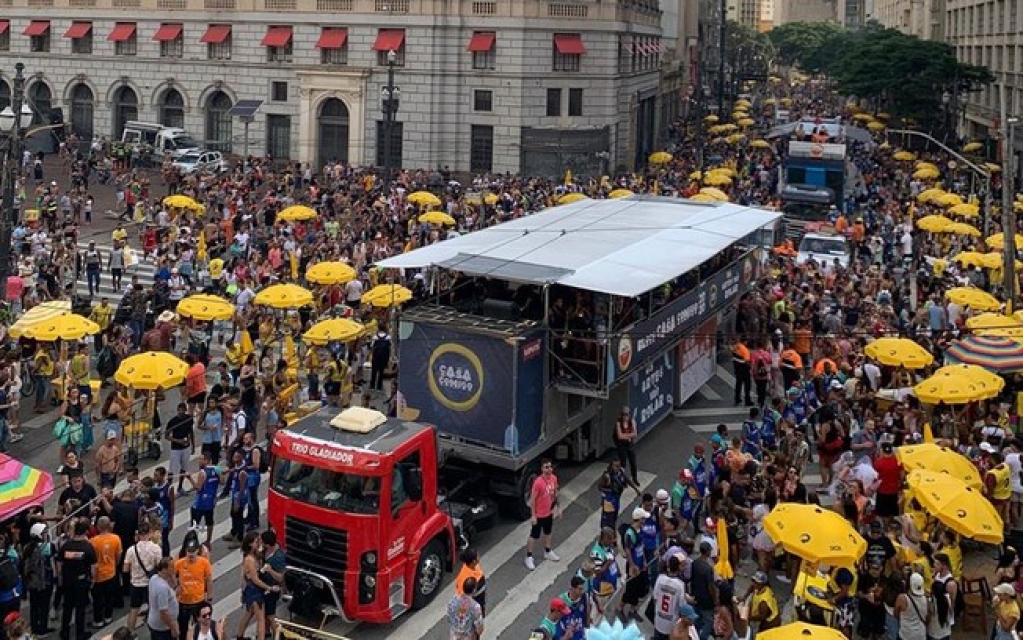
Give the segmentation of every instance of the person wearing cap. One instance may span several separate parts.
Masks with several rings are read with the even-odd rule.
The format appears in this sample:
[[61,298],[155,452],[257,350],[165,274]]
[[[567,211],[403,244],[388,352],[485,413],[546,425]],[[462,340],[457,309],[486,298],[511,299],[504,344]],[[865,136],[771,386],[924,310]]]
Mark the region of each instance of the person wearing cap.
[[[991,467],[984,476],[985,490],[991,503],[998,512],[1004,523],[1009,524],[1009,508],[1012,495],[1012,486],[1011,469],[1003,460],[1001,452],[995,451],[990,453]],[[981,444],[991,447],[989,443],[985,442]]]
[[191,539],[185,546],[186,557],[175,559],[174,569],[177,576],[179,585],[177,593],[179,605],[177,619],[179,629],[186,629],[193,620],[198,620],[200,610],[205,606],[209,606],[212,599],[212,593],[213,570],[209,559],[200,554],[200,546],[197,539]]
[[627,487],[631,487],[639,496],[640,490],[638,486],[628,475],[623,468],[621,458],[614,457],[610,462],[598,482],[598,489],[601,495],[601,511],[600,528],[609,527],[614,528],[617,524],[620,513],[621,497]]
[[481,607],[470,595],[478,588],[474,577],[466,577],[461,586],[461,592],[455,594],[449,602],[447,608],[447,618],[450,628],[450,640],[479,640],[482,636],[485,628],[483,615]]
[[638,620],[639,616],[636,610],[640,601],[646,596],[649,590],[649,564],[644,542],[643,528],[651,516],[649,511],[640,506],[635,508],[632,513],[631,525],[624,530],[622,544],[626,559],[626,580],[625,591],[622,597],[621,617],[626,620],[630,618]]
[[682,604],[679,609],[679,616],[669,636],[670,640],[700,640],[700,635],[696,625],[699,619],[699,616],[695,609],[689,604]]
[[1016,633],[1016,626],[1020,620],[1020,610],[1016,590],[1012,584],[1003,583],[995,586],[993,590],[993,607],[996,619],[994,623],[991,638],[995,640],[1014,640],[1019,637]]
[[927,596],[924,586],[924,579],[919,573],[912,573],[909,577],[908,590],[896,596],[894,607],[894,617],[898,620],[899,640],[927,640],[927,624],[932,614],[932,606],[931,599]]
[[856,630],[857,634],[866,640],[880,640],[886,636],[886,616],[885,603],[883,598],[885,582],[885,578],[883,574],[885,563],[876,558],[867,560],[867,569],[860,572],[857,581],[857,589],[859,620]]
[[638,467],[634,447],[638,434],[637,427],[629,406],[623,406],[615,425],[613,438],[617,451],[617,456],[623,467],[628,464],[633,483],[638,484]]
[[774,593],[769,583],[769,576],[764,571],[756,571],[752,577],[750,586],[742,600],[750,600],[749,619],[751,626],[755,625],[757,633],[778,627],[781,623],[781,611]]
[[95,470],[100,488],[113,488],[116,484],[118,478],[123,471],[124,461],[117,431],[108,429],[105,434],[104,442],[97,448],[94,456],[95,464]]
[[873,461],[873,467],[878,476],[878,484],[876,490],[876,498],[875,513],[886,524],[899,515],[899,498],[902,490],[905,474],[902,465],[896,456],[893,444],[887,440],[883,440],[880,447],[880,453]]
[[682,606],[687,604],[686,591],[686,586],[679,576],[681,569],[681,559],[676,556],[670,556],[667,560],[664,573],[658,576],[654,585],[652,596],[652,601],[654,605],[654,640],[668,640],[682,613]]
[[29,596],[29,626],[33,636],[43,636],[53,631],[48,626],[48,619],[55,581],[54,558],[55,551],[52,543],[47,538],[47,526],[42,522],[36,522],[30,526],[29,539],[23,550],[24,563],[23,574],[24,586]]
[[19,612],[15,611],[7,614],[4,618],[4,623],[6,638],[8,640],[33,640],[33,636],[27,633],[26,625],[26,621]]
[[572,610],[565,601],[559,597],[551,600],[548,610],[548,614],[543,618],[536,630],[541,636],[547,640],[560,640],[566,636],[566,618],[572,615]]
[[673,513],[683,521],[691,533],[694,529],[693,524],[700,501],[695,488],[695,480],[692,470],[685,468],[680,471],[677,479],[672,488],[670,496],[670,505]]
[[109,517],[103,516],[97,519],[96,525],[98,532],[90,541],[95,552],[96,558],[95,580],[92,586],[93,622],[94,627],[101,627],[111,622],[115,605],[121,601],[119,582],[118,562],[122,556],[122,547],[120,538],[112,532],[112,525]]

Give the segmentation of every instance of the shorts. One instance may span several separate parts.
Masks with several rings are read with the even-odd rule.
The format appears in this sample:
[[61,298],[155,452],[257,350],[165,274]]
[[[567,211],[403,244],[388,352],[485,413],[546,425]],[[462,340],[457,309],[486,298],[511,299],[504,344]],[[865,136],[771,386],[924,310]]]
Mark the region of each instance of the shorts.
[[258,604],[263,605],[265,602],[265,596],[264,592],[253,584],[246,584],[242,591],[241,600],[244,608],[248,609],[252,604]]
[[898,498],[898,494],[888,494],[876,493],[875,513],[880,517],[889,518],[894,517],[899,515]]
[[269,616],[276,616],[277,605],[280,599],[280,594],[272,592],[264,595],[264,615]]
[[537,518],[536,524],[532,525],[530,532],[530,538],[535,540],[540,538],[541,534],[546,535],[550,535],[553,528],[553,514],[552,514],[545,517]]
[[341,383],[334,381],[328,381],[324,383],[324,389],[325,393],[329,396],[335,396],[340,395],[341,387]]
[[207,528],[214,528],[214,510],[201,511],[193,507],[190,510],[190,519],[193,526],[197,526],[200,524],[205,523]]
[[642,599],[647,595],[649,588],[648,572],[644,570],[637,576],[626,581],[625,590],[622,599],[622,603],[634,606],[637,606]]
[[131,585],[130,589],[129,600],[130,608],[137,609],[148,602],[149,589],[148,585],[143,587]]
[[187,448],[182,449],[171,449],[170,454],[169,471],[171,475],[177,475],[188,468],[188,464],[191,457],[191,450]]
[[205,404],[207,396],[207,392],[203,391],[188,398],[188,404]]

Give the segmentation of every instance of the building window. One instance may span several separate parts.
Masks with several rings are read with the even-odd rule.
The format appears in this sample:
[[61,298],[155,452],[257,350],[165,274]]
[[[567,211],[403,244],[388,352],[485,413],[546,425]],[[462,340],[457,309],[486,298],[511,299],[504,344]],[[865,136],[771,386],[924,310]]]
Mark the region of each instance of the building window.
[[476,70],[493,70],[496,66],[496,32],[492,31],[475,31],[469,41],[468,48],[472,55],[472,68]]
[[581,61],[581,55],[577,54],[563,54],[555,50],[553,62],[553,71],[558,72],[576,72],[580,71]]
[[405,66],[406,57],[405,42],[405,31],[402,29],[379,29],[377,35],[377,37],[373,45],[373,50],[377,52],[377,66],[387,66],[389,54],[392,50],[395,54],[395,58],[394,62],[395,66]]
[[266,150],[273,160],[277,161],[290,159],[291,143],[291,117],[287,115],[272,114],[268,114],[266,118],[267,135],[266,142]]
[[472,125],[470,139],[470,170],[475,173],[488,173],[492,171],[493,165],[494,127],[483,125]]
[[267,62],[289,63],[292,61],[293,53],[293,48],[290,42],[288,44],[278,47],[267,47]]
[[115,48],[115,55],[122,56],[135,56],[137,53],[137,31],[135,23],[121,22],[115,24],[114,28],[109,34],[108,39],[114,42]]
[[0,51],[10,51],[10,30],[9,28],[1,33],[0,34]]
[[396,121],[391,123],[390,149],[388,150],[384,144],[385,136],[385,122],[381,120],[377,120],[377,142],[376,165],[380,167],[386,167],[385,151],[389,151],[390,159],[390,167],[400,169],[403,165],[403,123]]
[[291,63],[293,54],[293,31],[291,26],[270,26],[261,43],[266,49],[267,57],[267,62],[286,63]]
[[556,72],[576,72],[580,71],[582,55],[587,51],[579,34],[563,34],[554,34],[553,43],[553,54],[552,69]]
[[230,60],[232,53],[232,45],[230,37],[224,41],[219,43],[209,43],[207,46],[207,57],[211,60]]
[[[396,67],[405,67],[405,48],[403,43],[401,46],[394,50],[396,55],[394,63]],[[377,51],[377,66],[388,66],[388,51]]]
[[86,55],[92,54],[93,50],[93,36],[91,31],[80,37],[73,38],[71,42],[72,53]]
[[283,81],[273,81],[271,83],[270,100],[276,102],[288,102],[288,83]]
[[583,116],[583,89],[579,88],[569,89],[568,100],[568,116]]
[[232,147],[232,117],[229,112],[232,106],[231,98],[225,92],[218,90],[209,96],[206,103],[206,125],[205,146],[210,149],[230,154]]
[[163,126],[183,128],[185,117],[185,106],[182,94],[177,89],[171,88],[164,93],[159,109],[159,121]]
[[328,65],[347,65],[348,63],[347,58],[348,50],[346,45],[342,47],[330,49],[321,49],[321,64]]
[[559,88],[553,88],[551,89],[547,89],[546,110],[546,115],[549,117],[557,117],[561,115],[562,90]]
[[473,94],[473,110],[477,112],[492,112],[493,108],[493,92],[490,90],[475,90]]
[[473,69],[478,70],[491,70],[495,69],[496,63],[496,56],[495,51],[493,49],[486,51],[479,51],[473,52]]
[[179,34],[175,39],[160,41],[160,58],[183,58],[183,35]]
[[316,48],[320,49],[321,59],[321,64],[328,65],[348,65],[347,56],[348,52],[347,43],[347,29],[326,27],[322,29],[320,37],[316,44]]
[[32,36],[30,40],[30,48],[31,52],[50,52],[50,36],[49,32],[44,33],[44,34]]

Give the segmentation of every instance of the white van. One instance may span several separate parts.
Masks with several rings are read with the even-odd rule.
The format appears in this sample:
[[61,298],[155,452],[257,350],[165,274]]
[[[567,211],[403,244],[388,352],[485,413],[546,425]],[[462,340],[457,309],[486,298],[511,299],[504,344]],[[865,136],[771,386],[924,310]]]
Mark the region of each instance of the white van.
[[121,142],[133,147],[145,145],[151,148],[154,155],[161,158],[165,153],[169,153],[174,159],[188,153],[200,151],[200,144],[196,141],[183,129],[175,127],[169,127],[156,123],[149,123],[137,121],[128,121],[125,125],[122,135]]

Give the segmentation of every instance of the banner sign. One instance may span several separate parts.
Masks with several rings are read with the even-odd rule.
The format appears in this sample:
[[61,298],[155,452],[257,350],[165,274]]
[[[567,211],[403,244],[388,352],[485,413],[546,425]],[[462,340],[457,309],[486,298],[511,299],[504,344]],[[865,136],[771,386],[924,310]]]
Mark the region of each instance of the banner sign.
[[789,157],[796,158],[810,158],[820,160],[844,160],[846,155],[846,145],[833,143],[818,143],[802,141],[791,141],[789,144]]
[[544,412],[544,395],[546,387],[544,377],[546,353],[542,333],[520,339],[517,351],[516,398],[514,420],[506,432],[504,448],[515,455],[537,443],[540,439]]
[[632,373],[629,378],[629,406],[638,431],[641,434],[661,422],[674,408],[675,366],[675,351],[668,350],[640,369]]
[[694,289],[677,298],[652,316],[626,329],[612,341],[612,347],[608,352],[608,387],[629,373],[631,369],[643,366],[647,359],[671,346],[680,337],[695,330],[705,319],[715,314],[720,309],[734,303],[740,295],[757,276],[759,266],[754,251],[749,251],[741,258],[701,283]]
[[514,402],[513,371],[515,348],[501,339],[426,324],[401,321],[399,329],[399,388],[405,403],[404,415],[410,419],[435,425],[442,433],[499,447],[506,447],[506,431],[513,430]]
[[715,355],[716,335],[718,323],[716,315],[704,322],[694,333],[683,338],[677,348],[678,378],[678,392],[676,396],[676,406],[680,406],[690,398],[705,384],[713,377],[716,371],[716,359]]

